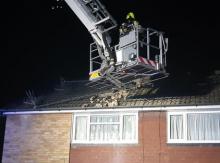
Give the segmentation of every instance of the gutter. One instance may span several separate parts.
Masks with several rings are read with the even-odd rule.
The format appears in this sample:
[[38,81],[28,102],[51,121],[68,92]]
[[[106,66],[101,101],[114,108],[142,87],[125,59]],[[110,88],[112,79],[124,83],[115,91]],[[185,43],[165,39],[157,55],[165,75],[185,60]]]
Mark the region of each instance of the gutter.
[[0,110],[0,113],[1,111],[3,115],[13,115],[32,114],[50,114],[69,113],[84,113],[107,112],[124,112],[143,111],[178,111],[197,110],[208,110],[206,111],[215,110],[219,110],[220,112],[220,105],[188,105],[186,106],[170,106],[150,107],[124,107],[110,108],[106,108],[98,109],[97,107],[91,108],[76,108],[72,107],[68,108],[53,108],[47,109],[49,108],[43,108],[39,110],[35,109],[28,110],[18,110],[18,109],[13,111],[7,110]]

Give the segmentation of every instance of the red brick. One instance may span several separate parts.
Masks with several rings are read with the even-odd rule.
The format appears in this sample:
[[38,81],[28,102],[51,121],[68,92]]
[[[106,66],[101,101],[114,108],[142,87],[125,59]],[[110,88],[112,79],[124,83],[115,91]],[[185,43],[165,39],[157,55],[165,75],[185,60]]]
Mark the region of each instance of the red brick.
[[139,113],[139,145],[120,145],[107,147],[103,145],[93,146],[85,147],[87,146],[74,146],[74,148],[71,148],[70,155],[70,162],[73,163],[129,163],[220,163],[220,146],[211,147],[205,145],[201,146],[179,145],[181,146],[168,145],[166,142],[166,112],[146,112],[144,113]]

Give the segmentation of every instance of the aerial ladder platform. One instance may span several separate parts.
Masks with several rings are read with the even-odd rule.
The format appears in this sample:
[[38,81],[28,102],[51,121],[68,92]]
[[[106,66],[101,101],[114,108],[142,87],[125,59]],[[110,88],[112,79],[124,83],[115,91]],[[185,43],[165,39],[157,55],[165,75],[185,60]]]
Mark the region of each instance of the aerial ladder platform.
[[136,23],[123,23],[119,31],[119,35],[118,44],[112,46],[112,38],[110,32],[118,27],[117,23],[99,0],[65,0],[68,5],[85,26],[93,38],[94,42],[90,44],[90,59],[89,86],[101,89],[108,87],[123,88],[130,88],[139,85],[149,84],[159,79],[166,78],[168,74],[165,69],[167,65],[166,60],[166,54],[168,50],[168,38],[165,38],[163,32],[150,28],[145,28]]

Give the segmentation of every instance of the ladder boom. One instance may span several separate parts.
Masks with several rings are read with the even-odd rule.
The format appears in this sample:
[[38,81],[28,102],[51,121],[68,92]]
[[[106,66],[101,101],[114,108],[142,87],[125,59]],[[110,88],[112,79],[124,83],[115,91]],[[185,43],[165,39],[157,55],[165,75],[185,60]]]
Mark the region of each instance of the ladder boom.
[[117,26],[117,24],[116,22],[105,8],[100,2],[99,0],[65,0],[68,5],[80,20],[84,25],[98,44],[101,46],[105,46],[107,45],[103,45],[102,34],[109,31]]
[[99,0],[65,0],[66,2],[72,10],[84,25],[90,33],[92,37],[100,48],[99,53],[100,58],[102,58],[102,69],[105,70],[109,68],[110,66],[114,64],[114,55],[112,50],[111,49],[110,43],[111,38],[108,32],[110,30],[116,27],[117,25],[116,21],[115,21],[105,8],[100,2]]

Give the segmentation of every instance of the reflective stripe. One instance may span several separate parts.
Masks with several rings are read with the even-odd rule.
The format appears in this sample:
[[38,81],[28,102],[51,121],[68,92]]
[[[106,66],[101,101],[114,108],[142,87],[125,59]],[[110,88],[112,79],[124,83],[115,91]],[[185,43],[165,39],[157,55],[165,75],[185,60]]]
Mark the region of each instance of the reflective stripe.
[[156,63],[154,61],[146,59],[146,58],[139,56],[138,58],[138,62],[139,62],[150,65],[154,67],[156,66]]

